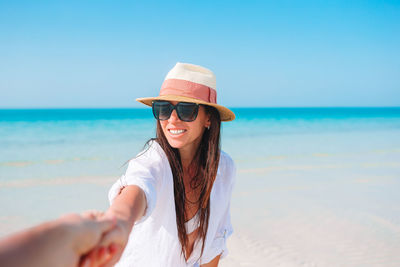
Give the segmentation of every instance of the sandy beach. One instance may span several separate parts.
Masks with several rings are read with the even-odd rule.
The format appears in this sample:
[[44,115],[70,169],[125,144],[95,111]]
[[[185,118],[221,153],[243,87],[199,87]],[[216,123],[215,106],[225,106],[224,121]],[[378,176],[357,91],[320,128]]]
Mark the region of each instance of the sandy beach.
[[[265,168],[238,171],[238,183],[233,200],[233,221],[236,226],[236,231],[228,242],[229,256],[221,262],[221,266],[347,266],[399,266],[400,258],[400,203],[398,194],[400,187],[400,150],[390,151],[371,151],[367,158],[365,154],[341,155],[324,155],[325,164],[303,165],[272,166]],[[249,183],[257,184],[258,190],[253,191],[243,190]],[[309,159],[320,156],[310,155]]]

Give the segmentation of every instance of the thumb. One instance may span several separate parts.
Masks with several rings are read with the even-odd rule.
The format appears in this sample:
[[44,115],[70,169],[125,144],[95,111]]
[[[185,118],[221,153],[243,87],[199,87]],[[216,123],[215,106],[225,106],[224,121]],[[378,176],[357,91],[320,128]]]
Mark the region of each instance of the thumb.
[[107,232],[114,228],[116,224],[116,218],[114,217],[110,217],[108,218],[104,218],[100,219],[96,222],[97,224],[98,229],[103,233]]

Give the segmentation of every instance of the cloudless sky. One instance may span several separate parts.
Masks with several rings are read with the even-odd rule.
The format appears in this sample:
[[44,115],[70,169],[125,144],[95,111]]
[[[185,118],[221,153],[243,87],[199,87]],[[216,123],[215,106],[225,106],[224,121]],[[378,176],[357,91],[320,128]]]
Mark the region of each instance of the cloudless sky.
[[17,1],[0,1],[0,108],[61,107],[140,107],[135,98],[157,95],[166,73],[179,61],[202,65],[213,70],[217,77],[218,102],[231,107],[250,106],[278,107],[287,106],[400,106],[400,1],[189,1]]

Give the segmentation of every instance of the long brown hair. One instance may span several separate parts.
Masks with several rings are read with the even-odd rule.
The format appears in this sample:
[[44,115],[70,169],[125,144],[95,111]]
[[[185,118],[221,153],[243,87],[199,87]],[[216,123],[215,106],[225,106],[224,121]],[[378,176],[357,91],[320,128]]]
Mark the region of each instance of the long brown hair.
[[[190,183],[191,189],[195,189],[200,187],[200,194],[199,199],[195,202],[190,203],[199,205],[199,228],[197,238],[202,240],[201,256],[203,253],[210,213],[210,198],[211,190],[217,174],[220,156],[220,135],[221,119],[218,111],[213,107],[204,105],[206,113],[210,115],[210,121],[211,123],[210,128],[204,131],[200,144],[190,165],[195,170]],[[156,140],[163,149],[169,161],[173,176],[174,186],[175,206],[178,235],[181,245],[181,252],[186,260],[186,252],[188,248],[188,239],[185,224],[186,211],[185,208],[185,203],[189,201],[186,197],[184,181],[183,180],[183,167],[178,149],[171,147],[163,132],[159,121],[157,121]]]

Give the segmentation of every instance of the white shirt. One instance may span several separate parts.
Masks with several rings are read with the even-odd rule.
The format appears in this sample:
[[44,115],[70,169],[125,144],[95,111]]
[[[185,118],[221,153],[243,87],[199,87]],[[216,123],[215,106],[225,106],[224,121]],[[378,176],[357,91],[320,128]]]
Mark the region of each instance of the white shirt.
[[126,172],[111,188],[109,192],[110,205],[122,187],[128,185],[137,185],[144,191],[147,202],[145,214],[140,220],[136,222],[130,234],[128,243],[119,262],[115,266],[136,266],[150,267],[169,266],[173,267],[186,266],[198,266],[209,262],[221,253],[221,258],[227,255],[226,240],[233,232],[230,217],[230,200],[235,179],[236,169],[233,161],[227,153],[221,151],[217,175],[210,196],[210,211],[209,224],[203,254],[200,259],[202,241],[196,240],[193,250],[187,262],[181,253],[181,245],[179,241],[176,220],[173,180],[172,172],[166,155],[161,147],[157,142],[153,141],[148,150],[130,161]]

